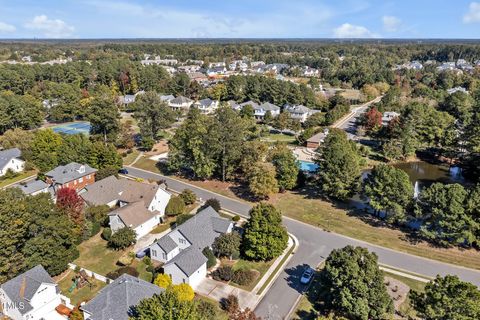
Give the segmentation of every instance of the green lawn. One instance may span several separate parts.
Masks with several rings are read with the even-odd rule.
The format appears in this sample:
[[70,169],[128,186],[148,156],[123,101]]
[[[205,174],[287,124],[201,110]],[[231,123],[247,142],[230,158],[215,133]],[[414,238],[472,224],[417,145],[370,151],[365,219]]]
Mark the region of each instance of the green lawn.
[[230,261],[227,259],[222,260],[222,264],[227,265],[231,265],[233,268],[233,270],[244,269],[252,269],[258,271],[258,275],[256,279],[252,283],[248,285],[240,285],[233,282],[228,283],[237,287],[247,291],[252,291],[253,289],[268,270],[275,260],[274,259],[270,261],[266,262],[260,261],[258,262],[241,259],[234,261]]
[[296,140],[295,136],[291,135],[284,134],[280,133],[271,133],[261,138],[261,140],[269,142],[279,142],[294,143]]
[[80,289],[75,289],[71,292],[69,292],[69,289],[72,285],[73,281],[72,281],[75,274],[73,270],[69,270],[66,276],[62,280],[58,282],[59,288],[62,294],[70,298],[73,305],[77,305],[82,302],[87,301],[91,299],[96,296],[96,295],[102,288],[106,286],[106,284],[98,280],[94,279],[88,279],[92,283],[92,287],[87,285]]
[[149,159],[145,157],[141,157],[133,166],[137,168],[149,171],[156,173],[163,174],[159,169],[157,166],[157,162],[153,160]]
[[402,276],[392,273],[384,271],[385,275],[398,280],[404,283],[409,286],[411,290],[417,291],[420,292],[424,292],[426,284],[426,283],[416,280]]
[[116,263],[121,256],[129,250],[113,250],[107,247],[107,242],[101,238],[101,231],[98,234],[82,243],[78,247],[80,253],[80,257],[74,261],[74,264],[97,273],[104,275],[119,268]]
[[199,301],[203,301],[207,302],[211,304],[215,307],[216,312],[216,316],[212,319],[207,319],[210,320],[229,320],[228,315],[225,311],[220,308],[219,302],[216,301],[210,298],[200,295],[196,294],[194,300]]
[[134,151],[128,154],[124,157],[122,158],[124,166],[125,165],[131,165],[131,164],[137,157],[140,153],[138,150],[134,149],[132,150]]
[[153,282],[153,276],[151,272],[147,271],[147,267],[148,267],[144,262],[144,260],[135,259],[131,265],[131,267],[132,267],[136,268],[139,273],[139,274],[138,278],[142,279],[148,282]]
[[382,223],[370,215],[360,212],[350,212],[336,205],[318,198],[314,190],[305,190],[302,192],[289,192],[273,197],[271,201],[285,215],[294,219],[334,232],[381,246],[448,263],[451,263],[475,269],[480,269],[480,251],[472,250],[464,250],[456,248],[445,249],[432,246],[425,242],[414,243],[405,238],[406,234],[399,230],[380,225]]
[[36,175],[36,171],[35,170],[32,170],[28,171],[21,173],[15,177],[10,179],[0,179],[0,188],[2,188],[27,178]]

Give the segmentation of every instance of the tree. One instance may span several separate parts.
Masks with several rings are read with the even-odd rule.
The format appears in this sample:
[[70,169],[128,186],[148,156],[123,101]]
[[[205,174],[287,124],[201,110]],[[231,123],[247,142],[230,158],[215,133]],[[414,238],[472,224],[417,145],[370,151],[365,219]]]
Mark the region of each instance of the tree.
[[222,234],[215,239],[212,245],[213,252],[220,257],[228,257],[231,259],[234,255],[238,256],[240,251],[241,239],[240,235],[236,232],[231,232],[233,233],[228,233]]
[[278,183],[276,179],[276,171],[274,166],[269,163],[258,162],[251,167],[251,171],[248,176],[248,183],[250,192],[255,196],[262,199],[267,198],[273,193],[278,192]]
[[201,320],[196,308],[196,304],[192,301],[183,301],[178,297],[176,293],[171,290],[167,290],[150,298],[141,300],[133,309],[131,319],[142,320]]
[[195,203],[197,199],[197,197],[195,193],[192,190],[188,189],[184,189],[180,195],[179,195],[183,200],[186,205],[191,205]]
[[159,95],[155,92],[151,91],[138,96],[135,102],[135,112],[134,116],[138,121],[142,138],[148,137],[152,139],[157,140],[162,129],[169,128],[175,120],[175,116],[174,113],[167,103],[161,100]]
[[166,207],[165,212],[168,216],[176,216],[182,214],[185,210],[185,203],[182,197],[180,196],[174,196],[172,197],[171,197]]
[[373,107],[367,111],[364,116],[363,123],[364,126],[368,133],[369,132],[375,132],[379,130],[381,128],[382,124],[382,117],[383,117],[382,113],[378,111],[375,107]]
[[45,130],[38,130],[35,135],[30,146],[30,156],[28,157],[41,172],[46,172],[58,166],[58,160],[60,148],[63,142],[61,136],[50,129]]
[[77,308],[75,308],[72,312],[69,317],[69,320],[84,320],[83,312],[81,311]]
[[189,284],[185,283],[180,283],[182,284],[172,286],[171,290],[175,293],[180,301],[191,301],[193,300],[195,295],[193,290],[191,286]]
[[470,246],[476,241],[475,232],[479,226],[474,218],[466,209],[466,201],[468,197],[468,193],[462,185],[458,184],[449,184],[435,183],[422,191],[418,199],[421,215],[424,221],[420,232],[426,238],[439,244],[447,246],[452,244]]
[[358,187],[360,174],[360,160],[355,145],[348,140],[345,132],[337,129],[331,129],[324,142],[318,150],[318,155],[316,162],[319,166],[318,173],[319,177],[318,182],[321,189],[328,196],[341,200],[346,200],[354,194]]
[[115,141],[120,128],[120,124],[119,120],[120,116],[117,107],[112,99],[103,97],[102,98],[98,98],[93,101],[92,104],[89,116],[89,120],[91,125],[91,134],[101,136],[104,142],[111,141]]
[[0,136],[0,144],[4,149],[17,148],[23,151],[28,149],[31,145],[32,141],[34,137],[34,132],[24,130],[19,128],[14,128],[16,129],[11,129],[7,131]]
[[74,223],[78,225],[82,225],[84,221],[84,217],[83,212],[84,202],[82,198],[77,194],[76,190],[71,188],[66,187],[58,190],[57,193],[57,198],[56,203],[57,207],[69,217]]
[[393,312],[393,303],[387,292],[384,282],[383,272],[378,268],[378,259],[375,253],[370,253],[367,249],[359,247],[347,246],[341,249],[336,249],[332,251],[326,260],[325,266],[320,275],[320,280],[325,292],[324,300],[326,308],[331,310],[341,316],[351,319],[384,319],[389,317]]
[[368,199],[371,206],[376,210],[385,211],[389,219],[396,221],[400,221],[404,219],[405,212],[412,199],[414,191],[412,184],[407,173],[400,169],[394,168],[396,167],[381,164],[383,165],[376,166],[363,182],[363,194]]
[[166,274],[158,274],[153,283],[161,288],[167,289],[168,288],[172,285],[172,281],[170,276]]
[[274,148],[271,152],[271,158],[272,162],[275,167],[276,171],[276,179],[277,179],[279,188],[281,191],[286,190],[290,190],[294,188],[297,184],[297,180],[299,172],[299,167],[298,162],[295,156],[291,150],[284,144],[276,144]]
[[245,256],[251,259],[267,261],[279,256],[280,256],[287,246],[288,236],[286,229],[282,224],[282,219],[281,212],[271,205],[266,203],[261,203],[251,209],[250,213],[250,217],[245,227],[242,243],[242,249]]
[[207,259],[207,269],[209,269],[215,266],[217,262],[215,255],[209,247],[205,247],[202,251],[202,252]]
[[126,248],[135,243],[136,241],[136,232],[132,229],[128,227],[124,227],[116,231],[111,236],[109,241],[109,245],[113,248],[121,250]]
[[19,128],[27,130],[36,128],[40,126],[44,118],[44,109],[41,103],[31,95],[17,95],[10,91],[4,91],[0,93],[0,114],[2,114],[0,122],[0,134],[1,134],[10,129]]
[[218,199],[214,198],[209,198],[211,199],[207,199],[203,207],[207,208],[208,207],[212,207],[215,211],[219,212],[221,209],[221,205]]
[[461,281],[457,276],[448,275],[444,277],[438,276],[427,284],[423,293],[415,292],[410,292],[410,297],[415,308],[424,319],[431,320],[453,319],[452,320],[480,319],[480,291],[477,287],[470,283]]

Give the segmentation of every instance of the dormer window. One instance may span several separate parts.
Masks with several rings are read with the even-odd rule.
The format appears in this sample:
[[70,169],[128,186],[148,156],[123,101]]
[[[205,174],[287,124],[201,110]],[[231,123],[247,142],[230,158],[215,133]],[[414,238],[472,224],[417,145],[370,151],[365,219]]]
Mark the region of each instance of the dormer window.
[[81,165],[78,170],[79,173],[85,173],[85,166],[83,165]]

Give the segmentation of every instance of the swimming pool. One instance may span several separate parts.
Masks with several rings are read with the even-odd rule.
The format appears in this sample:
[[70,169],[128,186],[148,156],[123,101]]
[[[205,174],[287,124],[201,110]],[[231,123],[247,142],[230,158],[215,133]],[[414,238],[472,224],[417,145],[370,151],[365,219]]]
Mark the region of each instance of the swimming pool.
[[317,171],[318,167],[319,166],[315,163],[301,160],[299,160],[300,170],[307,172],[313,172]]
[[82,133],[88,135],[90,131],[91,126],[89,122],[71,122],[73,123],[68,123],[62,124],[52,127],[52,130],[57,133],[74,134]]

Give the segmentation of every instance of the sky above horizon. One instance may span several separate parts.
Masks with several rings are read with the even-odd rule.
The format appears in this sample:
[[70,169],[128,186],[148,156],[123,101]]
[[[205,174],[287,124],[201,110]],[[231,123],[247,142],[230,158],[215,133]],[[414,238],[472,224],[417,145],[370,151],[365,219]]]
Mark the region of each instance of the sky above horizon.
[[0,0],[0,39],[17,38],[218,38],[445,38],[465,38],[476,39],[480,38],[480,1],[450,0],[382,0],[244,0],[240,1],[222,0],[67,0],[60,1],[45,0]]

